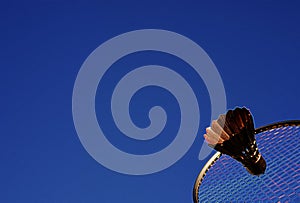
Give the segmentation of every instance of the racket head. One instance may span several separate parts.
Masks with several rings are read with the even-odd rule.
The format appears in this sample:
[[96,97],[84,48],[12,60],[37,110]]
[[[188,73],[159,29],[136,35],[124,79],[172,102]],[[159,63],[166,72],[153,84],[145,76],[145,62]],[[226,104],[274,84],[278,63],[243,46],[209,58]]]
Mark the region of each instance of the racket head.
[[227,155],[223,155],[217,151],[206,164],[200,172],[195,182],[193,192],[193,197],[194,203],[201,202],[256,202],[260,201],[281,202],[300,202],[300,120],[286,121],[271,124],[255,129],[257,143],[260,151],[267,163],[267,168],[266,173],[258,177],[250,175],[241,164]]

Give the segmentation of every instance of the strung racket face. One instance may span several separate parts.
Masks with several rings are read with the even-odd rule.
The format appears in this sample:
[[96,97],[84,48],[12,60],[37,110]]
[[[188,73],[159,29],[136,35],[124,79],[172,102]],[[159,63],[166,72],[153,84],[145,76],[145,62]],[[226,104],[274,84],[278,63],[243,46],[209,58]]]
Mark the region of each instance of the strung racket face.
[[260,151],[267,163],[267,168],[265,174],[258,176],[250,175],[242,165],[227,155],[222,155],[218,152],[210,159],[200,173],[195,183],[193,197],[195,202],[283,202],[300,202],[300,121],[287,121],[266,126],[256,130],[256,140]]

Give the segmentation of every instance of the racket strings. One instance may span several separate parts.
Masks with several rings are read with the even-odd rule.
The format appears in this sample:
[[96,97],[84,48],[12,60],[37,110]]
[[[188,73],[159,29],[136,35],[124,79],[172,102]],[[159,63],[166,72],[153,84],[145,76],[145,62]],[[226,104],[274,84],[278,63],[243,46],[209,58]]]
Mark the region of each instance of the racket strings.
[[299,149],[300,141],[300,126],[289,126],[283,125],[279,128],[272,128],[266,131],[261,132],[257,134],[256,138],[262,154],[265,158],[268,165],[266,172],[264,175],[257,177],[250,175],[241,164],[226,155],[222,155],[216,163],[207,171],[205,176],[202,181],[198,194],[199,202],[219,202],[230,201],[245,202],[252,201],[289,202],[298,201],[300,197],[300,153]]

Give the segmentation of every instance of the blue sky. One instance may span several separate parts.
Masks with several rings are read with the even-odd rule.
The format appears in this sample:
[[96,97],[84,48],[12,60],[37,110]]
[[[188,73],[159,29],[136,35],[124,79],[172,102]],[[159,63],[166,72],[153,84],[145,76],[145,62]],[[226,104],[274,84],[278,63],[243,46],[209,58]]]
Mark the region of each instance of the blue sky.
[[[208,54],[218,68],[226,90],[228,108],[243,106],[249,107],[254,116],[257,127],[272,122],[289,119],[299,119],[299,108],[300,94],[299,86],[300,62],[300,22],[299,3],[293,1],[286,3],[278,1],[258,1],[249,3],[233,1],[208,3],[193,1],[176,2],[172,1],[155,1],[143,2],[125,1],[121,2],[40,0],[40,1],[15,2],[2,1],[0,9],[1,72],[0,76],[1,104],[1,167],[0,202],[165,202],[191,202],[194,180],[205,163],[197,159],[203,140],[202,135],[210,121],[210,106],[208,93],[201,79],[194,77],[180,61],[155,53],[146,53],[142,56],[130,56],[120,64],[129,69],[134,65],[148,63],[152,59],[160,64],[173,66],[174,70],[186,75],[196,92],[201,105],[201,116],[199,132],[193,145],[186,155],[172,167],[158,173],[145,176],[133,176],[116,173],[98,164],[85,150],[79,140],[74,127],[72,115],[72,98],[73,86],[80,67],[89,54],[102,43],[115,36],[130,31],[140,29],[164,29],[182,34],[200,45]],[[137,125],[146,126],[148,121],[137,112],[145,106],[156,104],[165,105],[171,114],[165,137],[158,137],[157,143],[141,145],[113,136],[109,138],[115,145],[125,150],[140,154],[152,152],[167,145],[178,122],[178,112],[172,96],[160,89],[151,88],[148,94],[146,89],[137,94],[133,102],[138,108],[131,112]],[[106,107],[98,105],[96,109],[98,114],[103,113]],[[104,123],[107,128],[113,127],[109,118]],[[102,98],[100,89],[95,101]],[[144,99],[146,94],[151,100]],[[109,88],[103,90],[105,95]]]

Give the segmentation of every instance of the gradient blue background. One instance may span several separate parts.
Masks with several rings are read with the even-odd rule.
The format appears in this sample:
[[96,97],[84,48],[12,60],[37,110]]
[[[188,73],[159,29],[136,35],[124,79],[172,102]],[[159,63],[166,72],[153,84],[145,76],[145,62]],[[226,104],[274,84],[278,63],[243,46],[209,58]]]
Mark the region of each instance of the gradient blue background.
[[[80,143],[73,124],[71,103],[74,81],[82,63],[95,48],[105,41],[119,34],[132,30],[149,28],[164,29],[176,32],[186,36],[199,44],[209,55],[216,65],[222,77],[226,89],[228,108],[242,105],[249,107],[254,115],[257,126],[281,120],[300,118],[299,76],[300,72],[300,19],[299,4],[294,1],[286,3],[278,1],[260,1],[249,3],[234,1],[207,3],[201,3],[197,1],[149,1],[145,2],[135,1],[112,2],[102,1],[71,1],[42,0],[38,1],[2,1],[0,8],[1,73],[0,78],[1,103],[0,124],[1,128],[0,161],[0,202],[164,202],[174,202],[183,203],[192,201],[192,189],[195,179],[205,162],[197,159],[203,141],[202,135],[210,121],[209,95],[200,79],[189,76],[199,94],[201,109],[201,121],[197,139],[186,155],[173,166],[159,173],[146,176],[132,176],[119,174],[103,167],[91,158]],[[131,112],[137,125],[146,126],[147,122],[145,115],[139,114],[139,110],[156,103],[159,98],[163,105],[169,106],[170,113],[178,113],[174,99],[167,92],[152,88],[148,94],[145,89],[136,95],[136,109]],[[172,63],[175,70],[186,72],[184,66],[174,59],[149,53],[149,56],[135,57],[133,66],[148,60],[154,57],[157,63],[165,64]],[[139,148],[139,143],[125,143],[116,137],[111,138],[115,145],[136,153],[147,153],[157,150],[148,146]],[[172,138],[165,136],[152,146],[163,148]],[[178,121],[176,115],[171,117],[167,132],[177,131],[171,129]],[[160,96],[152,97],[152,103],[142,99],[144,94],[155,95],[155,91]],[[132,68],[131,62],[122,61],[124,67]],[[97,114],[106,109],[97,105]],[[107,127],[111,120],[107,118]],[[96,100],[101,99],[98,94]]]

